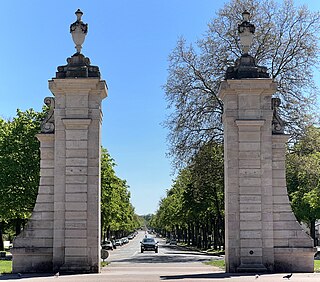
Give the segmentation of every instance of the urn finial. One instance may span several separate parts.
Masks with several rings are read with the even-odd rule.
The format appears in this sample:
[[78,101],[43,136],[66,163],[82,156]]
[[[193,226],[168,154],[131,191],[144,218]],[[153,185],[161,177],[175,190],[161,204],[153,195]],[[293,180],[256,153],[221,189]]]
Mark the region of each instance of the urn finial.
[[255,26],[251,23],[249,21],[250,14],[246,9],[242,14],[243,19],[242,23],[238,25],[238,30],[242,47],[243,55],[247,55],[252,43],[253,37],[253,35],[255,31]]
[[77,19],[74,23],[70,25],[70,33],[72,34],[72,38],[75,44],[75,47],[77,51],[76,53],[79,54],[81,53],[82,45],[85,39],[85,37],[88,31],[88,24],[83,23],[81,19],[83,13],[79,8],[75,13],[77,17]]

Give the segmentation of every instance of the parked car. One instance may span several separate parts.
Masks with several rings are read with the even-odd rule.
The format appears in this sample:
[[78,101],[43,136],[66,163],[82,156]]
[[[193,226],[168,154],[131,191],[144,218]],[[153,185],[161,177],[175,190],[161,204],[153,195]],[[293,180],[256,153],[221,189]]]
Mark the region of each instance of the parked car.
[[113,250],[113,245],[111,241],[105,241],[102,245],[102,249],[109,250]]
[[121,239],[116,239],[115,242],[116,247],[117,246],[121,246],[122,244],[122,243]]
[[155,253],[158,253],[158,242],[153,238],[148,237],[146,238],[142,238],[144,239],[140,242],[141,244],[141,253],[143,253],[145,251],[155,251]]

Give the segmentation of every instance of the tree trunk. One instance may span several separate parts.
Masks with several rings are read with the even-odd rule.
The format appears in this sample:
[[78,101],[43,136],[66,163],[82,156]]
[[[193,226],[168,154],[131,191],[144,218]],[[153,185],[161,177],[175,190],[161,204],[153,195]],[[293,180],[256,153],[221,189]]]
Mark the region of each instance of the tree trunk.
[[4,251],[4,247],[3,236],[3,223],[4,222],[0,221],[0,251]]
[[310,221],[310,235],[312,238],[314,242],[314,247],[318,246],[317,245],[315,225],[315,221],[316,220],[312,219]]
[[15,221],[15,235],[18,236],[21,232],[21,226],[22,222],[20,218],[17,218]]

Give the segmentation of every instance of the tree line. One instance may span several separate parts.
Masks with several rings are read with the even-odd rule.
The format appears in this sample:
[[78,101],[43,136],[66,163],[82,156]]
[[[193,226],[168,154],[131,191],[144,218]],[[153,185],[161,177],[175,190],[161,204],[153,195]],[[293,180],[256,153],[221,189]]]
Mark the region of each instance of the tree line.
[[[37,112],[31,109],[25,111],[17,110],[16,116],[11,119],[0,118],[0,231],[0,252],[4,248],[3,243],[3,239],[11,241],[15,236],[19,234],[26,223],[31,214],[36,201],[40,176],[40,155],[39,148],[40,144],[35,135],[40,132],[40,126],[41,122],[45,116],[46,108],[41,112]],[[102,238],[107,238],[110,236],[121,236],[127,234],[140,226],[142,221],[135,213],[134,208],[130,202],[130,196],[129,187],[125,180],[120,179],[116,174],[114,170],[115,162],[108,153],[106,149],[102,149],[101,166],[101,214]]]
[[171,238],[175,238],[189,245],[197,246],[199,248],[206,249],[210,248],[219,249],[224,245],[224,194],[223,145],[214,142],[203,146],[199,152],[193,159],[190,165],[180,171],[171,188],[167,192],[167,196],[160,201],[158,212],[151,218],[149,223],[156,231],[164,236]]

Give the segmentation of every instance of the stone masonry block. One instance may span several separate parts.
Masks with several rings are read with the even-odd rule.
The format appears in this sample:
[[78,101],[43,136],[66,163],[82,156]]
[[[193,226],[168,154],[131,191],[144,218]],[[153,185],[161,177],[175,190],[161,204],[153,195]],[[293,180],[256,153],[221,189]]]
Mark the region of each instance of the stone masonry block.
[[66,247],[65,250],[65,255],[68,256],[85,256],[87,255],[87,251],[86,247]]
[[241,213],[240,216],[240,220],[243,221],[261,221],[261,212],[249,212],[251,213],[245,212],[247,213]]
[[252,152],[260,151],[260,142],[240,142],[239,145],[239,150],[242,151],[250,151],[248,152],[254,151]]
[[87,228],[87,224],[86,220],[66,220],[65,225],[66,230],[69,229],[85,229]]
[[67,229],[66,228],[65,233],[66,238],[85,238],[87,237],[87,233],[86,229]]
[[241,248],[241,253],[240,253],[242,257],[244,256],[248,256],[253,257],[257,256],[261,257],[262,255],[262,248],[254,248],[250,247],[252,248]]
[[256,178],[261,176],[261,169],[257,168],[240,168],[239,171],[239,176],[241,177]]
[[53,203],[53,195],[51,194],[38,194],[37,199],[37,203]]
[[84,193],[88,191],[88,187],[87,184],[66,184],[66,192],[69,193],[75,193],[79,192],[80,193]]
[[75,212],[71,211],[66,211],[65,216],[66,220],[86,220],[87,218],[87,211],[79,212],[80,211]]
[[257,186],[251,186],[249,187],[245,186],[241,186],[239,189],[241,195],[249,194],[250,195],[261,195],[261,187]]
[[67,149],[66,152],[66,157],[69,158],[87,158],[88,154],[88,150],[86,149]]
[[296,221],[296,219],[294,215],[291,211],[286,211],[288,212],[277,212],[273,214],[274,219],[275,223],[277,221]]
[[68,203],[65,208],[67,212],[68,211],[87,211],[87,203],[85,202],[68,202]]
[[66,193],[66,202],[87,202],[87,193]]
[[250,152],[244,151],[246,152],[241,151],[240,153],[239,151],[239,159],[242,160],[259,160],[261,156],[261,153],[257,151],[258,152]]
[[261,248],[262,246],[262,239],[241,239],[240,244],[241,248]]
[[282,187],[286,187],[286,179],[284,178],[273,178],[273,179],[272,183],[273,187],[280,187],[278,186]]
[[54,169],[52,168],[41,168],[40,172],[40,176],[49,177],[53,177],[54,175]]
[[240,230],[260,230],[262,227],[262,222],[260,221],[240,221]]
[[239,141],[242,142],[260,142],[260,131],[246,132],[240,131],[239,134]]
[[66,130],[66,140],[68,141],[79,140],[83,141],[87,141],[88,137],[88,131],[86,130],[78,130],[74,129],[72,130]]
[[257,204],[261,204],[261,196],[259,195],[240,195],[240,203],[245,204],[252,204],[250,203]]
[[79,141],[77,140],[72,140],[70,141],[66,141],[66,149],[87,149],[88,147],[88,141],[84,140]]
[[79,239],[73,238],[67,238],[65,241],[66,246],[69,247],[86,247],[87,245],[87,239],[83,238]]
[[255,231],[250,230],[246,231],[248,230],[242,231],[240,229],[240,239],[261,239],[262,237],[262,232],[259,230],[253,230]]
[[239,168],[259,168],[261,167],[261,163],[260,159],[249,159],[251,160],[245,159],[240,159],[239,162]]
[[86,184],[88,181],[87,176],[85,175],[66,175],[66,183],[69,184]]
[[67,158],[66,161],[66,166],[87,166],[88,164],[88,159],[84,158]]
[[242,186],[253,187],[260,186],[261,184],[261,180],[260,178],[252,177],[241,177],[240,175],[239,179],[239,183],[240,187]]
[[79,167],[74,166],[70,167],[66,167],[66,175],[86,175],[88,174],[88,170],[87,167],[83,167],[81,166]]
[[252,203],[248,204],[244,204],[240,203],[240,213],[245,212],[250,212],[248,213],[256,212],[260,212],[261,210],[261,204],[254,204]]

